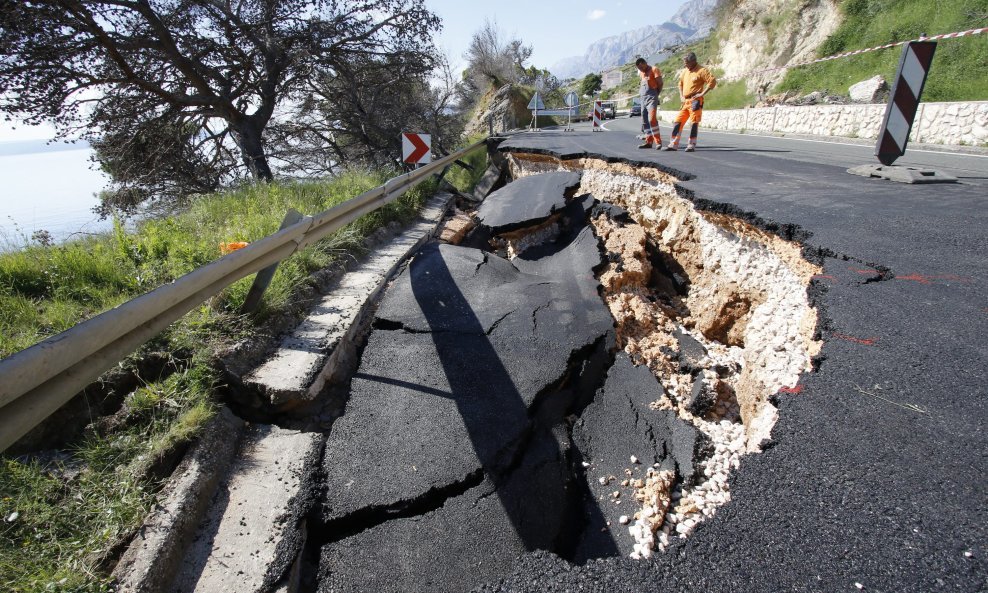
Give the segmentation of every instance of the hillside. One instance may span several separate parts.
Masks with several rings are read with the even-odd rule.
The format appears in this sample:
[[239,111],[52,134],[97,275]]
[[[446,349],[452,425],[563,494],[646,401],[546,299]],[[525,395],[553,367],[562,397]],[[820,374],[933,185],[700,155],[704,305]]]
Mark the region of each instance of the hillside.
[[[840,4],[841,24],[817,49],[816,55],[820,57],[917,37],[924,33],[929,36],[988,26],[988,0],[863,0],[845,0]],[[923,97],[928,101],[988,100],[988,34],[939,41]],[[777,91],[795,91],[801,94],[814,90],[827,90],[845,95],[849,85],[878,74],[892,81],[902,50],[895,48],[790,70],[778,86]]]
[[[882,50],[808,66],[754,73],[752,72],[903,40],[988,26],[988,0],[942,0],[932,3],[927,0],[721,0],[714,12],[715,26],[709,37],[688,43],[675,56],[666,56],[657,64],[666,76],[665,105],[677,101],[674,90],[675,74],[681,66],[681,54],[688,50],[695,51],[702,63],[712,69],[720,81],[719,88],[708,96],[707,107],[711,109],[731,108],[755,104],[760,97],[787,92],[798,97],[819,91],[827,95],[847,96],[851,85],[877,75],[893,80],[902,48]],[[923,97],[924,101],[988,100],[988,34],[940,41]],[[637,84],[631,64],[625,64],[627,82],[608,94],[615,97],[636,93]]]
[[[792,69],[751,74],[753,70],[765,69],[904,40],[988,26],[988,0],[783,0],[723,0],[717,12],[717,23],[712,40],[718,51],[711,62],[726,83],[724,91],[741,104],[750,103],[759,95],[787,92],[798,95],[819,91],[826,94],[847,95],[851,85],[877,75],[893,80],[901,53],[898,47]],[[923,98],[927,101],[988,100],[988,35],[940,41]]]

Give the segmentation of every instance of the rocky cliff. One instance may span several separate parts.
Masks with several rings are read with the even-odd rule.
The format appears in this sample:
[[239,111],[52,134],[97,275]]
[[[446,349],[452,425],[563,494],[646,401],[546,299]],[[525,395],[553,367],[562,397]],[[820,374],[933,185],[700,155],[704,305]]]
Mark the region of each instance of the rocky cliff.
[[790,63],[812,59],[818,46],[839,26],[841,17],[838,8],[839,0],[733,0],[722,10],[716,29],[720,42],[719,54],[713,61],[715,66],[724,70],[724,80],[743,78],[750,93],[757,94],[763,93],[783,79],[786,70],[776,70],[751,74],[753,71],[781,66]]

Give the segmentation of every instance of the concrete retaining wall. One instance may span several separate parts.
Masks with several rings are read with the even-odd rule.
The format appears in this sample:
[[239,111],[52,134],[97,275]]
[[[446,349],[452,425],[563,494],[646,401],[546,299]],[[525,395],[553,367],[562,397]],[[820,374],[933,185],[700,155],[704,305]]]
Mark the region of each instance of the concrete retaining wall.
[[[847,105],[781,106],[725,110],[709,110],[704,112],[702,128],[790,134],[852,137],[876,139],[886,108],[886,104],[853,104]],[[975,102],[921,103],[909,141],[936,144],[983,146],[988,145],[988,101]],[[674,121],[677,111],[660,111],[660,119],[665,122]]]

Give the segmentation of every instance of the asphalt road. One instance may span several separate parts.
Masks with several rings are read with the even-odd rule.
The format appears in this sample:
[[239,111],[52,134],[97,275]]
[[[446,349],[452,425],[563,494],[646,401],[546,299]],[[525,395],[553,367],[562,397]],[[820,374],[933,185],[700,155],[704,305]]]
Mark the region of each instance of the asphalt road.
[[[988,445],[984,429],[988,396],[988,157],[913,150],[897,164],[937,167],[962,179],[953,185],[906,185],[851,176],[845,168],[875,162],[871,146],[701,131],[697,153],[637,150],[638,119],[607,120],[610,131],[591,133],[585,123],[572,132],[548,131],[515,135],[502,144],[502,150],[549,153],[564,158],[591,156],[661,167],[680,174],[684,191],[701,208],[732,212],[763,228],[803,242],[805,255],[825,267],[810,289],[825,343],[817,371],[803,376],[797,393],[779,397],[780,420],[773,430],[773,445],[761,454],[746,457],[730,481],[734,500],[680,544],[649,562],[614,557],[575,566],[540,551],[524,556],[510,578],[483,587],[484,591],[983,591],[988,589]],[[671,129],[661,126],[665,140]]]

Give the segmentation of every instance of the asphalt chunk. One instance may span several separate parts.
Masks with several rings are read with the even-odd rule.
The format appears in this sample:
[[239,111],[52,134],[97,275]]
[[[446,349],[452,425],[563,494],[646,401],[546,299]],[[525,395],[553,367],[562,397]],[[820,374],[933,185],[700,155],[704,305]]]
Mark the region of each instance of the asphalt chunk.
[[576,188],[580,184],[581,174],[576,172],[555,172],[524,177],[516,180],[489,195],[477,210],[477,218],[480,224],[496,233],[506,232],[533,225],[545,220],[566,206],[567,193]]
[[665,391],[648,367],[634,365],[626,353],[620,352],[608,372],[607,381],[573,427],[573,441],[586,466],[584,473],[585,485],[589,493],[584,508],[586,524],[575,558],[580,563],[592,558],[630,554],[635,543],[619,520],[621,516],[632,517],[640,506],[634,497],[633,481],[645,479],[647,470],[657,464],[659,470],[677,470],[682,465],[680,473],[693,477],[693,456],[699,436],[695,428],[679,420],[671,410],[654,410],[648,405],[664,396]]
[[[526,273],[505,260],[472,249],[446,245],[427,246],[394,283],[381,304],[375,326],[351,385],[350,398],[343,416],[336,421],[328,438],[323,466],[328,480],[324,514],[326,522],[346,521],[353,514],[369,517],[375,513],[394,513],[482,468],[495,473],[511,465],[532,428],[533,408],[543,406],[566,410],[577,394],[560,386],[560,381],[580,373],[586,358],[603,343],[613,343],[613,321],[595,288],[591,267],[601,259],[589,230],[551,256],[556,265],[542,268],[529,264],[533,273]],[[580,277],[574,278],[573,271],[582,268]]]
[[466,591],[510,571],[516,559],[528,550],[552,548],[566,528],[567,495],[569,474],[566,461],[552,435],[540,430],[536,432],[517,466],[501,477],[490,477],[461,495],[447,500],[437,508],[421,515],[396,519],[323,547],[320,560],[319,593],[375,591],[383,593],[412,591],[449,592]]

